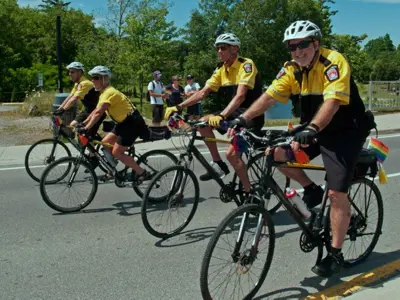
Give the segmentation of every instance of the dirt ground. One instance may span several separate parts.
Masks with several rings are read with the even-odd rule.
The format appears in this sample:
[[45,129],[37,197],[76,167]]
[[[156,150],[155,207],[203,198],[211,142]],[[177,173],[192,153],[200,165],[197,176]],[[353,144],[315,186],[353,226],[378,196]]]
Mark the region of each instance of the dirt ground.
[[32,144],[38,140],[48,137],[52,137],[52,133],[50,129],[50,119],[48,116],[38,117],[25,117],[14,113],[2,112],[0,114],[0,147],[20,145],[25,145]]

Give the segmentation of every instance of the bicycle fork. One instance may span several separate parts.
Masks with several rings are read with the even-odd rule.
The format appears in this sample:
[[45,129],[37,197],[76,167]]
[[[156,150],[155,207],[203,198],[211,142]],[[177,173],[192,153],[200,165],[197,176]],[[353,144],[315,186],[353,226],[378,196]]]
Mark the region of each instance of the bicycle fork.
[[257,225],[250,249],[244,250],[242,254],[240,251],[243,241],[246,227],[250,212],[245,212],[243,215],[240,226],[238,236],[236,240],[235,247],[231,256],[233,260],[233,262],[238,263],[238,273],[245,274],[249,271],[252,264],[255,260],[257,256],[258,250],[258,246],[261,239],[262,229],[264,226],[264,220],[262,214],[259,214],[257,222]]

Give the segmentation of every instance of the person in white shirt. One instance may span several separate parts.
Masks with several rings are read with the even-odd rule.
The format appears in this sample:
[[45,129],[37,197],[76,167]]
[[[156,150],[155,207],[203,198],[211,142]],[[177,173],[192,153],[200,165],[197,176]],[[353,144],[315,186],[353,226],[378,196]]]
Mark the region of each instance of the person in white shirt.
[[[196,82],[194,82],[194,77],[191,75],[187,75],[187,84],[185,87],[185,97],[189,97],[195,93],[200,90],[200,85]],[[201,103],[199,102],[193,105],[192,105],[187,108],[187,112],[190,117],[190,119],[198,120],[200,117]]]
[[164,112],[164,100],[167,96],[164,92],[164,88],[161,79],[162,73],[158,70],[153,73],[153,79],[148,85],[148,89],[150,96],[150,102],[152,106],[152,126],[160,126],[163,118]]

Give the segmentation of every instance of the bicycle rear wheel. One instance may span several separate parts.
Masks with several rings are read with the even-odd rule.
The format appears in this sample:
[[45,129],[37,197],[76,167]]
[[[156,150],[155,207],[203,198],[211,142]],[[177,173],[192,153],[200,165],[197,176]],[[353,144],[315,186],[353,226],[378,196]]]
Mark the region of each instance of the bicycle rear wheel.
[[[208,244],[202,261],[200,279],[200,287],[203,298],[207,300],[216,299],[252,299],[261,287],[267,275],[272,261],[275,243],[275,235],[274,226],[269,213],[263,208],[254,204],[247,204],[237,208],[224,218],[212,236]],[[212,258],[215,258],[215,264],[212,264]],[[227,266],[228,270],[221,270]],[[237,286],[244,282],[244,286]],[[223,247],[229,247],[232,249],[227,249]],[[254,265],[260,261],[258,266]],[[229,237],[230,233],[234,236]]]
[[[158,149],[156,150],[151,150],[145,153],[139,157],[136,161],[138,165],[146,170],[152,174],[152,178],[162,170],[168,167],[172,166],[177,165],[178,159],[175,155],[166,150]],[[143,184],[132,186],[137,195],[142,198],[151,181],[147,181],[142,183]],[[164,201],[167,194],[155,196],[149,196],[149,201],[158,202]]]
[[58,159],[64,157],[71,157],[71,153],[68,147],[61,141],[57,139],[51,138],[43,139],[38,141],[31,146],[29,148],[26,153],[24,162],[25,168],[28,174],[31,178],[37,182],[40,182],[40,178],[42,173],[42,169],[43,167],[38,164],[43,164],[46,166]]
[[[198,181],[195,175],[191,170],[184,167],[176,165],[165,169],[158,173],[152,180],[148,186],[143,198],[141,210],[142,221],[147,231],[155,237],[163,238],[167,238],[177,234],[183,230],[191,221],[197,209],[200,194]],[[153,194],[161,190],[163,195],[160,197]],[[155,202],[151,199],[159,199],[162,198],[162,202],[159,201]]]
[[[382,230],[383,216],[383,204],[382,197],[378,188],[372,180],[365,178],[363,179],[357,179],[352,182],[349,189],[349,194],[351,205],[351,216],[349,228],[342,247],[342,251],[345,261],[345,267],[350,267],[358,264],[366,260],[373,250],[377,243]],[[330,249],[332,236],[330,221],[330,207],[329,207],[324,228],[327,248]],[[358,247],[361,250],[357,251]]]
[[[78,211],[84,208],[90,204],[96,195],[98,184],[97,177],[89,163],[82,158],[66,157],[58,160],[50,164],[44,171],[40,181],[40,193],[45,203],[54,210],[65,213]],[[60,179],[59,173],[65,174],[67,171],[67,174]],[[53,177],[58,179],[54,181]],[[66,191],[66,195],[62,194]]]
[[[248,174],[251,186],[255,188],[260,192],[260,196],[267,202],[268,212],[271,214],[275,213],[282,205],[279,199],[272,191],[268,186],[257,188],[261,178],[266,170],[266,162],[267,156],[265,156],[264,152],[260,152],[254,156],[249,159],[247,166]],[[290,179],[282,174],[277,168],[273,168],[271,172],[272,172],[272,176],[279,186],[283,191],[290,186]],[[242,188],[242,184],[243,183],[239,182],[239,190],[243,189]],[[269,200],[267,199],[269,196]]]

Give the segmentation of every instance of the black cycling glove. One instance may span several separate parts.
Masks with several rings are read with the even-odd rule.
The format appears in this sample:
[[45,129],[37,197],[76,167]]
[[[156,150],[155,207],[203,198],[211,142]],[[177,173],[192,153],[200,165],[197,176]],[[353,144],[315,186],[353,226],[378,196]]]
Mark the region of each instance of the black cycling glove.
[[303,145],[309,145],[313,143],[318,133],[312,128],[308,127],[305,129],[295,134],[293,141],[297,142]]
[[241,116],[240,116],[229,122],[229,127],[234,129],[237,130],[238,130],[244,127],[245,129],[247,126],[247,121]]

